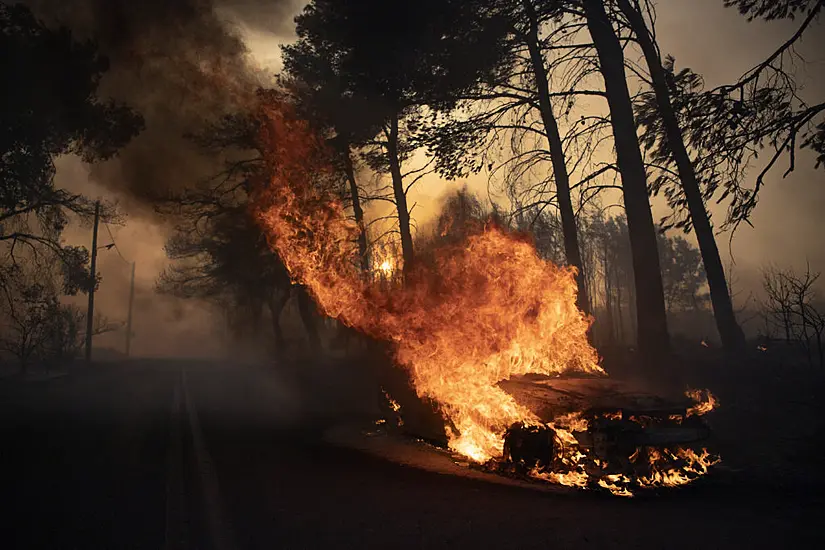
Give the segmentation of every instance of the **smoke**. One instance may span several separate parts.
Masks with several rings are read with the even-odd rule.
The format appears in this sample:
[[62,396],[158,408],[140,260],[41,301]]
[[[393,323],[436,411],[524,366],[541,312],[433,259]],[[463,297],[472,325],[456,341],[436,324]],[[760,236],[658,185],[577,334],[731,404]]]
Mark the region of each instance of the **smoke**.
[[93,167],[91,177],[107,188],[139,201],[159,198],[192,185],[220,169],[219,160],[207,158],[184,136],[188,133],[197,132],[221,115],[243,106],[258,86],[271,82],[271,77],[251,63],[241,30],[243,26],[261,29],[271,25],[275,34],[288,28],[291,0],[270,1],[258,0],[224,1],[200,0],[86,0],[67,2],[60,0],[28,0],[27,4],[46,24],[65,25],[80,39],[94,39],[110,61],[110,68],[101,85],[101,94],[126,103],[142,114],[146,121],[146,130],[124,149],[115,160]]
[[293,17],[307,2],[303,0],[284,0],[276,1],[254,0],[224,0],[217,3],[216,10],[220,14],[224,14],[235,19],[241,24],[253,31],[269,33],[282,37],[290,36],[294,33]]
[[[116,201],[127,218],[126,227],[100,227],[99,244],[110,244],[110,229],[124,258],[111,249],[99,252],[98,269],[103,278],[96,297],[97,311],[114,323],[123,324],[127,316],[131,262],[136,262],[133,352],[139,355],[192,355],[215,354],[220,338],[221,321],[206,304],[157,295],[154,288],[158,275],[168,263],[163,249],[169,229],[154,213],[153,202],[192,187],[221,170],[223,160],[205,154],[185,135],[200,132],[223,114],[241,109],[259,87],[272,84],[273,70],[257,67],[248,50],[250,34],[274,38],[291,34],[291,17],[302,3],[289,0],[23,0],[47,26],[67,26],[78,40],[93,39],[111,64],[99,89],[100,96],[126,103],[145,117],[146,129],[109,162],[86,167],[76,158],[58,159],[57,185],[72,191]],[[63,235],[68,243],[90,246],[90,227],[72,224]],[[126,334],[123,329],[98,337],[95,345],[122,350]],[[277,53],[277,39],[265,42]],[[83,306],[84,297],[77,297],[78,305]]]

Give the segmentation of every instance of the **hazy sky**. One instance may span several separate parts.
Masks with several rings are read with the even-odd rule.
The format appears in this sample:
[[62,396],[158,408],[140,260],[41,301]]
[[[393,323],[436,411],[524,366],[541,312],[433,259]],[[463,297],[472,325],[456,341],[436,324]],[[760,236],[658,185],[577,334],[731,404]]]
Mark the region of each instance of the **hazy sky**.
[[[710,87],[728,81],[763,59],[794,32],[797,22],[747,22],[736,10],[722,8],[722,0],[661,0],[658,9],[657,34],[662,50],[676,56],[677,66],[688,66],[701,73]],[[813,157],[809,154],[801,154],[795,171],[782,181],[781,175],[787,167],[786,163],[777,165],[761,192],[760,201],[752,219],[755,228],[743,227],[735,235],[733,248],[736,260],[742,271],[754,269],[768,262],[801,265],[808,258],[816,269],[825,270],[825,251],[823,245],[822,217],[825,212],[825,169],[813,170]],[[825,97],[825,27],[821,20],[816,28],[811,29],[798,50],[810,63],[804,72],[807,87],[806,94],[813,100],[823,101]],[[754,178],[759,170],[752,170]]]
[[[732,243],[742,286],[756,287],[759,266],[772,262],[784,265],[803,265],[807,257],[814,268],[825,270],[825,254],[820,223],[825,211],[825,170],[813,171],[811,155],[799,156],[797,170],[785,179],[780,179],[785,166],[779,165],[768,180],[752,220],[756,228],[742,227]],[[733,9],[723,9],[722,0],[660,0],[658,4],[657,36],[663,52],[676,56],[677,67],[690,67],[704,76],[708,85],[731,81],[767,55],[794,30],[796,22],[749,23]],[[164,251],[165,231],[136,203],[127,199],[123,207],[131,215],[127,226],[111,228],[122,252],[129,260],[136,259],[139,297],[149,309],[156,307],[164,311],[166,332],[177,334],[171,343],[164,343],[157,319],[136,320],[137,330],[145,350],[160,353],[186,338],[189,332],[197,333],[200,325],[207,326],[192,304],[183,304],[153,295],[154,282],[166,263]],[[279,44],[292,39],[294,26],[292,19],[304,3],[300,0],[261,1],[257,0],[215,0],[215,14],[232,27],[250,52],[246,61],[271,74],[279,68]],[[117,320],[124,314],[128,267],[114,252],[101,253],[100,268],[104,278],[100,303],[107,314]],[[799,50],[809,61],[806,71],[807,92],[813,98],[825,98],[825,42],[822,22],[809,33]],[[59,183],[95,195],[113,197],[112,185],[107,185],[106,177],[121,177],[108,169],[91,173],[72,158],[60,162]],[[461,185],[431,178],[413,192],[412,201],[420,204],[415,213],[419,219],[434,211],[444,193]],[[68,241],[88,245],[89,228],[73,227],[67,233]],[[472,189],[486,195],[487,179],[475,178],[468,182]],[[727,263],[728,236],[722,235],[719,242]],[[656,219],[666,213],[657,203]],[[185,165],[187,156],[179,156],[175,162]],[[108,243],[108,235],[103,230],[100,242]],[[48,4],[52,0],[31,0]],[[177,171],[170,174],[183,178]]]
[[[678,67],[689,67],[703,75],[708,86],[729,82],[763,59],[794,32],[798,21],[764,22],[749,22],[734,9],[724,8],[722,0],[660,0],[657,4],[657,37],[663,53],[675,56]],[[754,227],[741,226],[733,241],[733,253],[741,277],[766,263],[801,265],[808,259],[817,269],[825,270],[825,253],[820,222],[825,209],[825,170],[814,171],[812,155],[803,153],[799,157],[796,170],[783,180],[781,176],[787,166],[779,163],[767,180],[752,220]],[[810,30],[798,50],[809,61],[803,72],[808,94],[814,101],[825,96],[825,27],[821,22]],[[278,44],[291,38],[292,26],[286,24],[276,25],[277,33],[268,32],[266,25],[253,25],[251,16],[244,31],[253,58],[263,66],[279,68]],[[420,203],[419,216],[425,211],[433,211],[445,189],[454,189],[457,185],[431,178],[415,193],[413,200]],[[486,195],[487,178],[470,179],[470,187]],[[727,254],[729,234],[720,237],[720,246]],[[288,7],[296,14],[303,2],[298,0]],[[657,203],[656,219],[668,211]],[[713,208],[719,220],[723,219],[724,209]],[[755,167],[751,172],[754,178],[758,171]]]

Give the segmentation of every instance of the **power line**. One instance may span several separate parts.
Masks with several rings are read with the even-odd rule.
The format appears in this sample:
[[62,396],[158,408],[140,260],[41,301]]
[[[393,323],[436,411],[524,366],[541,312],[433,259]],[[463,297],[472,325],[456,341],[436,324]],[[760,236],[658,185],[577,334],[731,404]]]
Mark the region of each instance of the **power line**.
[[118,246],[117,245],[113,235],[108,224],[109,223],[104,222],[107,232],[118,255],[122,260],[128,264],[132,264],[122,254]]

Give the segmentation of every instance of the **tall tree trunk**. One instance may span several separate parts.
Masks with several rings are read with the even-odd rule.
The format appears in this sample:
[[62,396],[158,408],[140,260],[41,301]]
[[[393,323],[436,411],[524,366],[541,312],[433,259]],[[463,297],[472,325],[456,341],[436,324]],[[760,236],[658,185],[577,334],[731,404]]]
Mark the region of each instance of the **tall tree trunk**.
[[387,134],[387,152],[392,180],[395,202],[398,216],[404,266],[405,271],[411,266],[413,261],[413,246],[410,227],[410,218],[402,176],[398,147],[399,124],[397,115],[392,117],[390,124],[390,130]]
[[652,80],[652,85],[670,149],[677,167],[705,268],[716,325],[723,345],[728,351],[739,351],[745,348],[745,339],[744,334],[736,319],[721,259],[707,210],[705,206],[693,164],[687,151],[679,124],[672,105],[670,92],[659,53],[642,15],[628,0],[618,0],[618,5],[626,17],[642,49]]
[[360,197],[351,156],[349,144],[344,143],[340,145],[340,152],[342,156],[346,175],[349,185],[350,194],[355,220],[359,228],[358,242],[361,270],[366,273],[369,269],[369,259],[367,253],[367,244],[366,229],[363,210],[361,206]]
[[539,98],[539,106],[548,142],[556,187],[561,220],[565,254],[568,265],[574,266],[577,271],[576,279],[578,291],[577,306],[588,315],[591,311],[582,259],[578,241],[577,226],[571,198],[569,175],[566,166],[566,159],[558,126],[551,104],[548,80],[543,57],[539,44],[537,15],[531,0],[522,0],[529,23],[529,27],[526,37]]
[[637,134],[632,105],[625,74],[622,47],[604,8],[603,0],[583,0],[588,28],[598,55],[611,117],[618,167],[622,177],[622,186],[630,240],[634,275],[638,334],[637,339],[639,350],[649,367],[665,358],[670,349],[659,257],[657,248],[656,231],[648,198],[646,174]]
[[316,352],[321,350],[321,345],[320,338],[314,314],[314,305],[307,289],[302,285],[296,285],[298,307],[300,316],[305,327],[312,351]]

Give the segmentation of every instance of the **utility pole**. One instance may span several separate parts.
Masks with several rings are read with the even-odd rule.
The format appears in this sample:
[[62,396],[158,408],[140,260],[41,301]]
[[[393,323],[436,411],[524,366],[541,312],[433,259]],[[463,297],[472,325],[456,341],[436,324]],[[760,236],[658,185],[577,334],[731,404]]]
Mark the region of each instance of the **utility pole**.
[[97,238],[100,212],[100,200],[95,203],[95,211],[91,252],[90,279],[90,284],[88,292],[87,327],[85,341],[85,358],[87,363],[91,363],[92,349],[92,335],[94,327],[94,295],[96,283]]
[[130,352],[132,332],[132,319],[135,283],[135,262],[132,262],[131,267],[131,276],[127,323],[126,330],[126,341],[125,352],[127,357],[130,357]]

